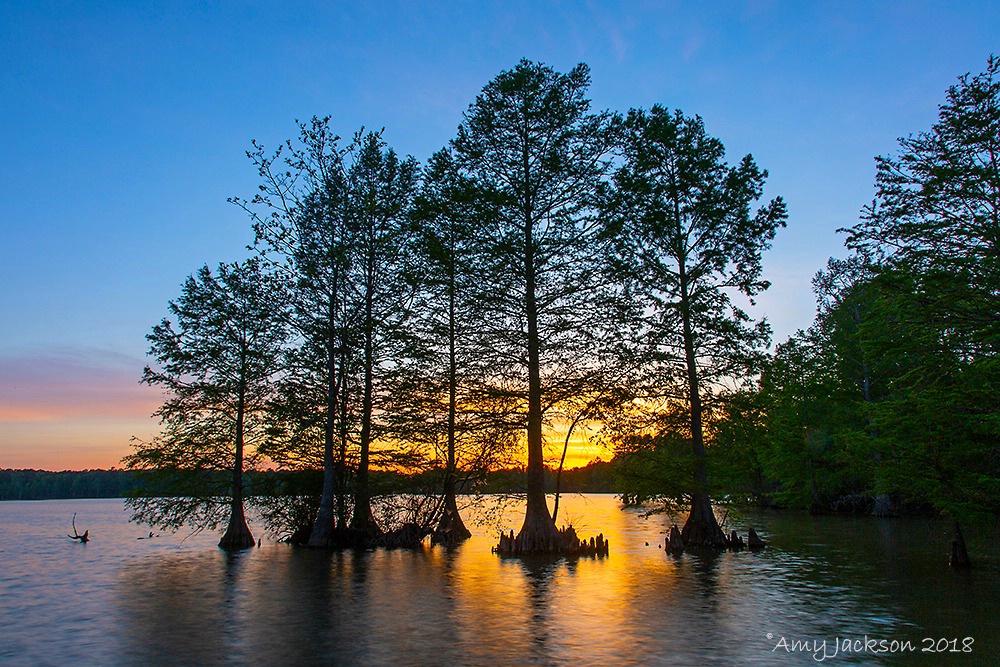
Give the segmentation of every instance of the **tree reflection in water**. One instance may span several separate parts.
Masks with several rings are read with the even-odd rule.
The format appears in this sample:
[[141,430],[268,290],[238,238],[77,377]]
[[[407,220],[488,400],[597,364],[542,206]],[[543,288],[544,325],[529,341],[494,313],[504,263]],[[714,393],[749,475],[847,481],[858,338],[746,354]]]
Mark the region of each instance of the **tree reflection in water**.
[[[968,573],[969,581],[956,579],[931,547],[937,523],[899,520],[888,523],[771,515],[754,517],[771,544],[763,553],[687,553],[673,558],[657,547],[670,518],[641,519],[609,498],[566,499],[583,504],[578,513],[600,522],[616,547],[608,558],[503,559],[489,552],[495,537],[482,531],[456,548],[327,552],[270,544],[229,557],[213,547],[172,552],[168,549],[133,558],[121,569],[113,601],[118,624],[116,656],[126,663],[153,661],[159,664],[390,664],[394,665],[609,664],[698,664],[710,659],[734,664],[767,665],[773,657],[766,635],[816,639],[864,635],[904,639],[945,632],[973,635],[982,647],[999,636],[987,616],[965,615],[965,610],[982,609],[1000,590],[1000,573],[988,567]],[[922,656],[907,656],[918,665]]]

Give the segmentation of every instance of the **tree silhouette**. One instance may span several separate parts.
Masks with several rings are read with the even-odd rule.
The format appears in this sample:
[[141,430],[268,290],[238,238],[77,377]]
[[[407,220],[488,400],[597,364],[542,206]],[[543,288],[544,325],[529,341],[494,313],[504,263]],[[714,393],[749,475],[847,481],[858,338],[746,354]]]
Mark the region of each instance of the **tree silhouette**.
[[712,512],[706,461],[705,414],[728,381],[741,379],[770,336],[766,322],[754,323],[729,297],[735,291],[751,299],[769,285],[761,279],[761,255],[786,219],[785,206],[779,197],[755,212],[751,207],[761,196],[766,172],[759,169],[749,154],[734,168],[725,164],[723,144],[706,134],[702,120],[654,106],[650,111],[631,110],[625,123],[624,163],[615,176],[618,198],[614,214],[620,226],[618,255],[639,302],[636,321],[642,343],[640,386],[646,387],[642,400],[647,405],[659,405],[673,415],[671,428],[677,428],[678,409],[683,415],[694,458],[691,511],[682,531],[685,545],[722,547],[728,544]]
[[[124,459],[127,467],[209,480],[217,478],[210,471],[230,469],[230,515],[227,529],[218,546],[227,549],[242,549],[255,544],[244,515],[243,473],[247,449],[252,451],[266,435],[264,413],[272,394],[272,379],[281,369],[281,351],[285,338],[286,299],[281,282],[263,270],[259,260],[251,259],[239,264],[221,264],[214,274],[207,266],[185,281],[180,298],[168,304],[173,321],[165,318],[147,337],[151,344],[150,353],[157,365],[145,367],[142,383],[163,387],[168,396],[156,413],[164,427],[163,434],[149,443],[136,443],[136,451]],[[131,501],[142,521],[174,528],[184,522],[213,527],[217,520],[211,509],[215,488],[202,486],[196,498],[135,498]]]
[[335,527],[347,528],[347,482],[348,384],[357,353],[357,313],[349,285],[350,251],[355,241],[347,173],[350,160],[359,148],[360,134],[344,147],[330,128],[328,118],[313,117],[309,123],[299,123],[299,137],[269,155],[256,141],[248,153],[262,181],[253,200],[231,199],[252,217],[257,248],[293,286],[293,324],[298,344],[288,352],[289,369],[271,413],[276,432],[264,452],[284,468],[316,463],[315,440],[322,438],[323,483],[317,516],[309,543],[315,547],[329,544]]
[[381,435],[376,432],[375,402],[378,392],[390,388],[385,378],[394,372],[401,332],[408,317],[415,289],[407,277],[407,265],[412,249],[413,231],[410,225],[410,213],[417,187],[418,165],[412,157],[402,161],[378,134],[369,133],[362,138],[356,155],[347,173],[349,214],[355,240],[350,249],[351,276],[349,281],[358,310],[358,329],[361,345],[360,363],[362,376],[358,467],[351,529],[370,535],[378,534],[380,530],[372,514],[369,475],[372,444]]
[[510,382],[509,390],[524,399],[527,448],[527,509],[518,540],[522,551],[551,551],[557,548],[558,533],[547,509],[544,493],[544,412],[556,402],[560,391],[579,380],[588,352],[588,342],[598,319],[589,299],[599,284],[597,244],[601,227],[596,213],[613,141],[610,115],[589,113],[589,69],[582,63],[564,75],[542,64],[522,60],[514,69],[502,72],[486,85],[466,112],[452,145],[460,173],[469,180],[484,208],[477,232],[478,248],[488,268],[480,275],[485,289],[483,333],[492,343],[482,348],[488,354],[498,388]]

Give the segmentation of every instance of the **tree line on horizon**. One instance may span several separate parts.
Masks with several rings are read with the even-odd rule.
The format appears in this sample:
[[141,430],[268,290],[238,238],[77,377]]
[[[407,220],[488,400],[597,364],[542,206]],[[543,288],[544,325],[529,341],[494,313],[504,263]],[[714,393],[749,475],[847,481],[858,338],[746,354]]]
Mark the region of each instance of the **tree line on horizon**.
[[[54,471],[34,469],[0,469],[0,501],[128,498],[142,488],[148,493],[153,486],[164,481],[159,472],[112,468]],[[618,493],[613,462],[594,461],[582,466],[564,470],[558,475],[546,475],[546,493],[554,493],[557,480],[563,493]],[[246,470],[244,484],[248,496],[286,496],[290,490],[318,488],[322,480],[322,471],[314,469],[292,470]],[[489,470],[476,481],[477,492],[506,497],[522,493],[525,487],[525,475],[522,467]],[[408,487],[430,489],[438,486],[438,472],[432,468],[418,472],[372,470],[373,486],[381,491]],[[290,521],[275,518],[273,524],[277,538],[294,542],[293,531],[302,527]],[[219,489],[227,489],[231,479],[229,471],[215,470],[211,485]],[[163,496],[176,496],[181,486],[175,476],[158,490]],[[191,470],[186,473],[195,479],[190,486],[207,487],[206,480],[201,470]],[[304,530],[298,537],[309,537]]]
[[[424,164],[398,156],[379,133],[362,129],[344,141],[323,117],[299,124],[299,135],[273,151],[254,143],[248,154],[261,180],[256,196],[230,200],[247,212],[256,235],[250,260],[200,270],[186,280],[167,317],[148,335],[151,359],[142,381],[165,389],[160,434],[123,459],[130,470],[156,471],[157,482],[129,500],[137,520],[160,526],[229,524],[220,547],[252,546],[243,503],[252,501],[273,526],[294,527],[314,547],[378,544],[416,538],[451,544],[470,536],[457,503],[491,470],[526,460],[526,514],[516,541],[518,553],[566,550],[545,496],[545,448],[587,430],[612,450],[624,499],[689,511],[682,533],[686,547],[729,547],[713,511],[712,497],[826,510],[873,501],[884,514],[904,505],[932,507],[958,520],[998,515],[997,315],[1000,190],[998,62],[992,56],[984,73],[959,79],[932,130],[900,141],[900,155],[877,159],[876,199],[847,231],[849,258],[831,261],[815,278],[817,320],[769,353],[770,327],[744,310],[769,285],[762,277],[762,256],[788,217],[781,197],[763,201],[766,173],[749,154],[732,165],[701,119],[659,105],[626,113],[590,111],[588,67],[582,64],[565,73],[525,60],[489,81],[465,113],[455,137]],[[315,486],[244,498],[244,474],[264,462],[281,470],[322,470]],[[371,479],[373,469],[415,472],[422,485],[379,488]],[[226,488],[196,482],[220,470],[229,471]],[[183,478],[169,499],[154,493]]]

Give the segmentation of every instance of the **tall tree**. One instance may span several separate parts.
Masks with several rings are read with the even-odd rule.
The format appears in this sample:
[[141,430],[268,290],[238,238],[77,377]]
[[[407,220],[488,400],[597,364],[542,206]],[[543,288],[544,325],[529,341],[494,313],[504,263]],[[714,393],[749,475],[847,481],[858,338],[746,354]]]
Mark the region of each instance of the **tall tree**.
[[[243,476],[247,449],[252,451],[266,435],[264,411],[272,395],[272,378],[281,370],[281,352],[285,337],[286,299],[281,282],[262,270],[260,260],[251,259],[239,264],[221,264],[214,274],[207,266],[186,280],[180,297],[168,305],[173,321],[165,318],[147,337],[151,344],[150,353],[157,365],[145,367],[142,382],[164,388],[168,396],[156,413],[164,427],[162,435],[150,443],[139,443],[135,452],[124,459],[127,467],[134,469],[160,469],[188,472],[188,476],[224,468],[230,469],[230,514],[227,529],[218,546],[227,549],[242,549],[255,544],[245,518]],[[168,500],[160,505],[159,523],[177,523],[170,513],[184,506]],[[136,498],[135,505],[147,511],[147,519],[157,515],[149,503]],[[185,518],[194,517],[189,506]],[[211,513],[202,515],[211,524]]]
[[360,365],[362,375],[358,464],[351,529],[374,536],[381,531],[372,514],[369,472],[373,442],[379,439],[376,420],[376,401],[390,388],[385,378],[393,373],[402,330],[409,315],[415,291],[408,269],[414,234],[410,224],[413,201],[417,190],[419,167],[412,157],[401,160],[382,138],[380,133],[368,133],[362,137],[357,153],[347,173],[348,208],[355,241],[350,250],[351,273],[349,281],[358,310],[358,327],[361,346]]
[[[373,442],[381,438],[376,402],[389,390],[384,377],[392,371],[399,336],[413,290],[406,269],[410,229],[410,209],[416,188],[419,167],[413,158],[399,159],[378,133],[359,131],[345,147],[330,129],[328,118],[301,124],[299,140],[268,156],[256,143],[250,154],[262,178],[261,190],[252,201],[234,200],[252,216],[259,248],[290,276],[296,287],[296,327],[300,344],[291,356],[296,361],[282,391],[285,441],[283,451],[268,452],[290,462],[308,457],[318,430],[322,432],[324,479],[317,519],[308,543],[322,547],[336,541],[335,528],[355,530],[350,539],[380,533],[371,513],[369,478]],[[356,443],[357,455],[353,493],[353,515],[347,520],[348,443]]]
[[520,406],[490,382],[493,370],[483,349],[492,339],[482,334],[483,322],[493,316],[487,306],[489,295],[484,296],[482,276],[490,270],[476,244],[476,227],[484,208],[469,181],[459,173],[452,151],[443,149],[430,158],[414,210],[418,231],[421,284],[415,309],[418,318],[407,326],[412,342],[401,362],[411,365],[409,385],[394,393],[400,398],[393,407],[399,418],[409,424],[400,435],[418,442],[444,460],[440,517],[431,537],[434,543],[454,544],[471,536],[460,515],[457,496],[460,488],[467,491],[500,461],[509,463],[513,412]]
[[948,91],[932,129],[900,139],[898,154],[876,158],[876,197],[858,224],[848,230],[847,245],[879,261],[880,319],[863,334],[871,354],[906,360],[891,387],[891,394],[875,413],[875,428],[895,453],[883,468],[908,483],[908,490],[958,520],[984,513],[996,515],[997,501],[997,377],[1000,372],[1000,169],[1000,59],[990,55],[983,73],[962,76]]
[[[462,438],[470,434],[466,417],[469,406],[468,386],[471,348],[470,341],[479,321],[485,316],[475,295],[475,255],[472,243],[475,209],[469,188],[459,174],[450,151],[442,149],[429,160],[415,210],[419,226],[419,245],[425,269],[420,308],[421,318],[418,340],[425,369],[421,375],[424,382],[423,390],[412,393],[421,397],[428,413],[436,412],[433,406],[440,406],[442,393],[446,396],[446,413],[444,421],[444,455],[443,506],[440,520],[432,536],[434,541],[453,544],[472,536],[460,516],[457,500],[458,458]],[[443,377],[443,386],[434,380]]]
[[946,102],[939,107],[939,118],[930,131],[899,139],[899,155],[876,157],[876,195],[874,203],[864,211],[861,222],[847,230],[847,246],[906,273],[918,276],[929,288],[923,299],[928,314],[941,319],[941,327],[953,330],[956,344],[970,344],[969,352],[976,355],[996,355],[1000,323],[997,318],[1000,278],[1000,58],[989,56],[986,70],[975,76],[965,75],[947,91]]
[[564,75],[547,66],[523,60],[515,68],[501,73],[486,85],[465,113],[453,145],[456,162],[486,208],[477,231],[481,251],[489,263],[481,278],[489,296],[485,303],[492,312],[482,326],[492,339],[490,360],[495,374],[516,382],[515,390],[525,399],[525,429],[527,445],[527,508],[517,540],[522,551],[552,551],[558,549],[558,534],[547,507],[544,492],[544,412],[571,386],[579,392],[588,354],[587,341],[600,320],[589,299],[599,283],[600,223],[596,214],[608,166],[607,159],[613,144],[612,119],[608,114],[591,114],[586,93],[590,83],[589,70],[582,63]]
[[310,540],[312,546],[328,545],[336,527],[347,528],[347,454],[346,447],[347,385],[355,338],[356,314],[349,300],[350,249],[355,242],[347,170],[360,142],[360,134],[345,146],[329,126],[329,118],[313,117],[309,123],[299,123],[299,137],[270,154],[256,142],[248,153],[262,180],[253,200],[231,199],[250,214],[256,235],[256,246],[293,285],[294,323],[298,345],[289,353],[290,369],[273,412],[284,438],[274,438],[266,453],[280,465],[293,466],[313,462],[316,439],[321,438],[324,476],[318,513]]
[[761,277],[761,255],[786,219],[785,203],[778,197],[754,212],[753,206],[761,197],[766,174],[748,154],[734,167],[727,166],[722,142],[706,134],[702,120],[656,106],[648,111],[631,110],[625,123],[624,163],[616,174],[621,263],[626,267],[642,305],[639,324],[646,347],[644,366],[647,404],[665,404],[671,412],[683,405],[694,462],[691,510],[682,532],[685,545],[720,547],[728,544],[712,511],[706,461],[706,412],[728,381],[746,376],[748,367],[769,339],[769,328],[764,320],[755,324],[729,297],[733,291],[751,299],[769,286]]

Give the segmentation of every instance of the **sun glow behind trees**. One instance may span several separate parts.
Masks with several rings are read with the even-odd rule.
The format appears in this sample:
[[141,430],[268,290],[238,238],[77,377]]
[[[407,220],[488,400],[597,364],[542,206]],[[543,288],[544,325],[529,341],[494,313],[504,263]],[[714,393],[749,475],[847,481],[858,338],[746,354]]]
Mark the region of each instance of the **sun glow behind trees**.
[[[316,546],[405,539],[430,531],[448,543],[465,533],[454,497],[499,468],[523,464],[529,502],[513,552],[558,550],[560,538],[545,498],[547,467],[562,469],[614,452],[627,496],[691,507],[682,535],[686,546],[728,547],[709,496],[776,498],[823,507],[817,464],[834,469],[836,493],[854,487],[861,498],[885,490],[898,494],[899,472],[927,474],[899,463],[918,421],[902,413],[917,411],[938,435],[909,455],[989,456],[989,409],[979,406],[983,421],[966,429],[973,449],[943,447],[946,436],[970,425],[932,418],[925,395],[957,405],[989,396],[993,361],[995,284],[996,166],[981,157],[995,148],[994,112],[996,62],[989,71],[952,89],[935,134],[903,140],[904,157],[879,159],[879,198],[851,233],[852,246],[867,252],[885,237],[897,248],[886,257],[870,251],[845,262],[833,261],[814,281],[821,308],[815,327],[766,354],[771,328],[745,309],[770,285],[762,276],[762,257],[787,217],[782,199],[763,200],[766,173],[749,154],[730,165],[722,143],[708,134],[702,119],[658,106],[621,115],[589,110],[585,65],[564,74],[525,59],[487,84],[465,114],[455,139],[421,170],[414,159],[399,160],[378,134],[360,132],[342,149],[323,118],[300,125],[301,137],[268,158],[258,146],[250,154],[264,182],[255,200],[236,200],[254,220],[261,253],[292,296],[294,335],[285,341],[287,363],[270,409],[270,441],[258,451],[286,470],[323,466],[324,487],[312,533]],[[416,473],[409,497],[427,498],[403,526],[385,530],[370,508],[374,495],[401,497],[401,487],[372,489],[368,468]],[[974,195],[986,202],[972,215],[986,232],[974,259],[939,253],[948,229]],[[969,509],[962,492],[990,480],[951,485],[931,474],[917,491],[950,512]],[[848,424],[823,407],[835,393],[850,416]],[[989,147],[973,154],[970,176],[960,158],[978,140]],[[843,465],[853,459],[870,461],[877,474]],[[953,373],[975,381],[955,395]],[[922,158],[946,167],[924,171]],[[943,486],[959,498],[941,500]]]
[[[545,454],[554,452],[558,469],[573,465],[569,443],[608,418],[620,429],[609,438],[642,444],[641,432],[683,434],[693,445],[693,480],[681,483],[693,503],[684,538],[693,545],[723,546],[726,542],[712,516],[704,450],[709,388],[746,368],[770,332],[732,304],[727,289],[751,298],[768,287],[760,278],[760,257],[785,217],[780,198],[753,212],[766,176],[749,156],[730,169],[721,143],[705,134],[702,122],[656,106],[648,113],[633,109],[627,119],[610,112],[590,112],[588,67],[582,64],[565,74],[524,59],[489,82],[467,111],[451,145],[434,155],[419,187],[416,160],[399,160],[378,134],[360,132],[343,149],[324,118],[300,124],[300,137],[269,156],[256,144],[248,154],[263,181],[255,198],[232,200],[252,217],[258,250],[285,284],[294,306],[296,334],[287,341],[287,365],[271,405],[271,438],[260,451],[285,467],[318,450],[316,440],[322,431],[324,484],[309,544],[325,546],[377,539],[385,533],[372,513],[368,471],[379,452],[391,468],[419,470],[443,464],[443,509],[437,534],[447,541],[468,537],[455,504],[458,474],[481,474],[523,444],[527,489],[526,515],[514,547],[518,551],[559,551],[561,538],[545,501]],[[685,426],[649,419],[633,422],[636,411],[665,401],[674,417],[688,416]],[[471,443],[473,468],[458,468]],[[422,532],[433,517],[415,523]]]

